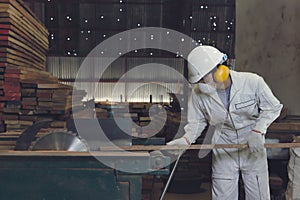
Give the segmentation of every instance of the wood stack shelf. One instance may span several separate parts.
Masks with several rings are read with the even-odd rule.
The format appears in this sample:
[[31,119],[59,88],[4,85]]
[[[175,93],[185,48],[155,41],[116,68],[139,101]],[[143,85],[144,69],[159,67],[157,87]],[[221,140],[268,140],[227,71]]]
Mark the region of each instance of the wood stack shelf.
[[[80,90],[73,90],[73,87],[59,83],[58,79],[48,72],[45,71],[46,65],[46,56],[48,49],[48,31],[24,2],[20,0],[0,0],[0,134],[0,149],[13,149],[16,140],[21,133],[28,127],[40,120],[49,119],[53,120],[49,129],[45,129],[37,135],[38,137],[45,132],[55,129],[62,129],[66,128],[66,120],[70,117],[72,108],[76,103],[76,107],[82,107],[83,105],[81,101],[87,92]],[[72,105],[72,96],[75,103]]]

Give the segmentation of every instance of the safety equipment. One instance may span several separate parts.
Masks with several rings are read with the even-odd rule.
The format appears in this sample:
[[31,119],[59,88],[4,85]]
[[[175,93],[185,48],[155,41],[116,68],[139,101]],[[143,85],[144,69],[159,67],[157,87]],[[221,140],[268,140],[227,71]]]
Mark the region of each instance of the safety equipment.
[[209,84],[202,83],[198,83],[198,87],[201,92],[205,94],[211,94],[217,91],[216,89],[217,88]]
[[203,45],[195,48],[190,52],[187,58],[188,63],[189,81],[192,84],[196,83],[215,68],[219,64],[221,64],[227,60],[227,55],[221,52],[217,49],[215,47]]
[[248,136],[247,139],[247,140],[249,147],[250,152],[253,153],[261,151],[264,149],[264,145],[263,136],[261,133],[256,133],[258,132],[251,131]]
[[222,83],[226,81],[228,79],[230,71],[228,67],[225,65],[219,65],[216,70],[213,74],[214,80],[217,82]]
[[[224,106],[217,93],[207,95],[200,93],[194,88],[189,99],[188,110],[188,123],[184,128],[185,132],[184,136],[193,144],[208,124],[217,127],[222,127],[213,132],[212,144],[245,144],[252,130],[256,130],[262,133],[266,133],[268,126],[279,116],[282,106],[263,79],[258,75],[250,73],[230,71],[230,75],[232,82],[230,94],[230,103],[228,111]],[[266,150],[254,153],[251,153],[249,149],[213,149],[212,169],[213,185],[213,200],[220,199],[238,199],[238,193],[236,189],[238,186],[238,175],[241,171],[245,186],[246,199],[270,199],[268,180],[268,174]]]

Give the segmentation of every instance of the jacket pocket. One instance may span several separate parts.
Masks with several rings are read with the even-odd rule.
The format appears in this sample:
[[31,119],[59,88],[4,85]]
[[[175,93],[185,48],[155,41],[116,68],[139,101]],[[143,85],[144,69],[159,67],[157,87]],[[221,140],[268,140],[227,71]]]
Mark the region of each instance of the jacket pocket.
[[255,99],[251,99],[240,103],[236,103],[235,105],[235,109],[237,110],[251,106],[255,104],[256,103]]

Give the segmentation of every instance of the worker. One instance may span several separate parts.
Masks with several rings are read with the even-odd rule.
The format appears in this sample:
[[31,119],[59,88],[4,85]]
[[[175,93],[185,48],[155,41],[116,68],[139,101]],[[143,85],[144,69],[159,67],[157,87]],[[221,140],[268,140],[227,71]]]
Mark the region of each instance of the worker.
[[232,148],[218,149],[213,149],[212,156],[212,200],[238,200],[238,185],[239,175],[242,175],[244,186],[246,199],[251,200],[263,200],[270,199],[267,158],[266,151],[264,147],[265,135],[268,127],[280,114],[282,106],[278,99],[274,96],[262,77],[253,73],[233,71],[223,64],[227,62],[227,56],[216,48],[211,46],[202,45],[195,48],[190,52],[187,59],[188,63],[189,78],[189,82],[194,86],[188,103],[187,117],[188,121],[184,128],[185,132],[183,136],[167,143],[167,145],[189,145],[195,142],[207,125],[216,127],[211,140],[212,144],[248,144],[249,148],[241,149]]

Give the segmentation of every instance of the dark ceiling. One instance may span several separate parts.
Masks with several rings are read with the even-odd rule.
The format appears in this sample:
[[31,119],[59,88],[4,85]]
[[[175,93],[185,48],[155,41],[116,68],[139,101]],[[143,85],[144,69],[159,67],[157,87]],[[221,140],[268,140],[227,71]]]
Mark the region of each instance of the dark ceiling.
[[[49,30],[49,34],[50,46],[49,55],[62,56],[84,56],[93,48],[98,44],[107,38],[122,31],[140,27],[163,27],[179,31],[190,36],[200,44],[207,44],[216,46],[228,54],[230,58],[234,58],[235,24],[235,0],[28,0],[26,1]],[[138,56],[143,56],[147,50],[139,52]],[[165,53],[158,53],[157,56],[165,56]]]

